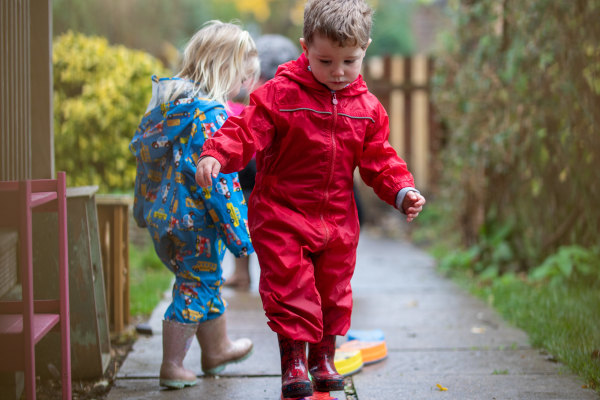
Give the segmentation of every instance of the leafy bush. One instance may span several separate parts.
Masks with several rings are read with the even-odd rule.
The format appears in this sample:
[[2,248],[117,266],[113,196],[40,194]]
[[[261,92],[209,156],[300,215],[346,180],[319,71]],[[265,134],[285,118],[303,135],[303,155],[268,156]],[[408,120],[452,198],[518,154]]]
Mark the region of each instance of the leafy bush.
[[55,40],[53,50],[54,88],[54,121],[56,169],[67,171],[68,185],[73,186],[98,185],[101,192],[118,191],[127,191],[132,188],[135,177],[135,159],[129,151],[128,145],[150,99],[152,74],[163,75],[168,74],[167,70],[154,58],[142,52],[131,50],[121,46],[111,46],[105,38],[89,37],[69,31]]
[[[464,246],[479,246],[479,262],[486,265],[499,265],[499,272],[531,270],[564,246],[579,246],[586,249],[596,246],[599,235],[600,210],[596,205],[600,195],[600,49],[600,0],[578,1],[529,0],[491,0],[456,1],[452,12],[457,32],[447,36],[447,52],[438,58],[434,82],[434,101],[449,132],[444,154],[441,201],[453,205],[452,225],[460,230]],[[594,262],[594,275],[600,276],[599,266]]]
[[535,282],[549,281],[550,284],[554,286],[562,284],[566,281],[574,281],[585,282],[588,284],[596,284],[600,281],[600,277],[597,273],[600,268],[600,247],[595,247],[591,249],[585,249],[578,246],[563,246],[555,253],[548,257],[542,264],[531,271],[530,276],[531,280]]
[[415,10],[415,5],[408,2],[399,2],[396,0],[379,0],[378,7],[375,12],[372,33],[373,40],[368,50],[369,56],[378,55],[403,54],[406,55],[414,53],[415,45],[411,30],[411,18],[413,18]]

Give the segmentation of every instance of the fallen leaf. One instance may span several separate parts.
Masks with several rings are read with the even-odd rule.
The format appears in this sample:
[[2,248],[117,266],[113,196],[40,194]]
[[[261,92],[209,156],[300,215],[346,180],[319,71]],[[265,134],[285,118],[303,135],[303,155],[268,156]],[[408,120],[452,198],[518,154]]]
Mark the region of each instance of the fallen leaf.
[[486,329],[485,327],[475,326],[474,325],[471,329],[471,333],[476,334],[481,334],[485,333]]
[[436,383],[436,387],[441,391],[447,391],[448,389],[448,388],[441,386],[443,385],[437,384]]
[[412,300],[407,303],[407,307],[409,307],[413,308],[418,306],[418,301],[414,300]]

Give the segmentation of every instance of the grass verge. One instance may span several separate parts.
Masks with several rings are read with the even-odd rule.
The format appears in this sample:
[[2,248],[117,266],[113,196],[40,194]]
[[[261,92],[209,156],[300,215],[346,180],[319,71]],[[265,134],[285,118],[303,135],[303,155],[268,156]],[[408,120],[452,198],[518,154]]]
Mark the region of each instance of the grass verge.
[[600,289],[580,284],[544,285],[532,284],[514,275],[506,275],[490,281],[468,280],[466,276],[457,279],[461,285],[485,300],[499,312],[505,319],[526,332],[533,346],[544,349],[582,378],[588,387],[600,390]]
[[130,312],[133,317],[146,317],[150,315],[161,299],[164,292],[170,288],[173,279],[173,275],[162,263],[156,254],[152,245],[148,244],[143,247],[139,247],[135,245],[130,245]]

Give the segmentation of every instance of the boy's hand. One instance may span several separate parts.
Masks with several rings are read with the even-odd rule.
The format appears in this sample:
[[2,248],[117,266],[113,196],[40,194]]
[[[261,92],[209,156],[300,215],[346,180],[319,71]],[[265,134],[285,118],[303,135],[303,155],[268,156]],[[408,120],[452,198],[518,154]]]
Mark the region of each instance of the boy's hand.
[[405,196],[403,200],[402,207],[404,212],[407,216],[407,222],[410,222],[418,216],[426,202],[425,198],[420,194],[414,191],[409,191]]
[[212,178],[216,178],[220,172],[221,166],[220,162],[216,158],[209,156],[201,158],[197,165],[197,168],[195,176],[196,183],[203,188],[207,188],[212,186]]

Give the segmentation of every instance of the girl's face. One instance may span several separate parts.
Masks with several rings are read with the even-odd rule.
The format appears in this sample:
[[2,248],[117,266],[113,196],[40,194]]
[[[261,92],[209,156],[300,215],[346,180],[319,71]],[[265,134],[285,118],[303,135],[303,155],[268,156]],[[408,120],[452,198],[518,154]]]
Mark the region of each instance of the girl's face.
[[236,80],[230,91],[228,95],[228,100],[231,100],[237,97],[240,93],[243,83],[244,82],[240,79],[235,78],[237,79]]
[[248,71],[253,71],[256,67],[258,63],[258,58],[254,56],[244,61],[244,73],[238,74],[234,83],[228,95],[228,99],[231,100],[237,97],[240,93],[243,86],[249,94],[252,90],[254,84],[251,72],[245,72]]
[[333,91],[342,89],[355,80],[359,76],[365,54],[366,48],[347,46],[341,47],[335,42],[327,38],[320,35],[314,35],[311,45],[307,45],[303,38],[300,39],[300,43],[307,58],[313,74],[316,79]]

